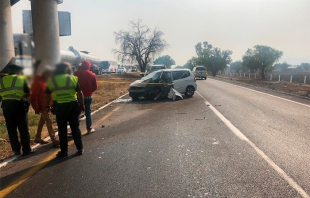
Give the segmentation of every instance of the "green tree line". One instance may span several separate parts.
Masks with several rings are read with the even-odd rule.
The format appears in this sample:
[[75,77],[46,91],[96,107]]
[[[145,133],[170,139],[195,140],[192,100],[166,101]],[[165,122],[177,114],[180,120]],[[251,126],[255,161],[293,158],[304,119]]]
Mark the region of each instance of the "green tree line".
[[[231,56],[233,52],[230,50],[221,50],[220,48],[214,47],[206,41],[204,42],[200,42],[195,45],[195,48],[197,56],[190,59],[182,66],[191,70],[196,66],[204,66],[214,77],[220,71],[224,71],[229,67],[230,71],[239,72],[243,71],[247,71],[256,72],[261,74],[261,78],[264,79],[267,72],[274,70],[279,71],[284,71],[288,69],[291,65],[285,62],[283,63],[277,63],[279,59],[283,56],[283,52],[281,51],[265,45],[255,45],[252,49],[248,49],[243,56],[241,60],[236,61],[232,62]],[[303,71],[310,71],[310,63],[302,63],[295,69]]]

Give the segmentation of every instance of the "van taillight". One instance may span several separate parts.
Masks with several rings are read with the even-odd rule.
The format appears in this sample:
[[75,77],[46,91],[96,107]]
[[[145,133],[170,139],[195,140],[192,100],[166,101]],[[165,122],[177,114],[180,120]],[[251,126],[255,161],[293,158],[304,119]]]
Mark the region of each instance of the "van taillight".
[[194,79],[196,83],[196,77],[194,75]]

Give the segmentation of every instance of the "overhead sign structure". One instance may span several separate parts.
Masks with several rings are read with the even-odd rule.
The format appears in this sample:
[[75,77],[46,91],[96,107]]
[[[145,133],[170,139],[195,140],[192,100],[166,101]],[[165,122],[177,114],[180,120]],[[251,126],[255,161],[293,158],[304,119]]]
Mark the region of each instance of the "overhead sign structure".
[[11,6],[12,6],[21,0],[10,0],[11,4]]
[[59,26],[59,32],[60,36],[70,36],[71,34],[71,13],[67,12],[60,11],[58,12]]
[[[71,34],[71,13],[67,12],[60,11],[58,12],[59,28],[59,36],[70,36]],[[23,33],[28,34],[33,34],[33,30],[32,19],[31,10],[23,10]]]

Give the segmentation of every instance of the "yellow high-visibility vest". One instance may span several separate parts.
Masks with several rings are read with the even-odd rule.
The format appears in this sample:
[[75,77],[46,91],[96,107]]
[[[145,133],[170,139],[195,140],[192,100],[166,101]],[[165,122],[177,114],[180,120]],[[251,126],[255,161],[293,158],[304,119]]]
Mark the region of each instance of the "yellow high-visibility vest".
[[76,92],[77,82],[78,84],[78,79],[76,76],[72,76],[67,74],[63,74],[59,75],[56,75],[47,81],[48,88],[53,94],[53,100],[57,102],[58,103],[66,103],[74,101],[78,100],[77,99]]
[[0,79],[0,96],[1,96],[3,101],[6,100],[20,100],[25,94],[24,89],[25,77],[16,75],[7,75]]

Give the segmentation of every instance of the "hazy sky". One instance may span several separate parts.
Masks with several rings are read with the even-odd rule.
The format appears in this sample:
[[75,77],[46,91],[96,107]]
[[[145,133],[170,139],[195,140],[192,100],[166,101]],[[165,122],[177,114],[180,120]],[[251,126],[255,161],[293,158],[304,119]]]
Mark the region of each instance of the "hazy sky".
[[[64,3],[58,6],[59,11],[66,11],[71,12],[72,36],[66,37],[61,37],[61,48],[66,49],[72,45],[77,49],[89,51],[102,59],[111,60],[116,59],[110,50],[116,47],[114,40],[113,31],[129,29],[128,22],[140,19],[152,29],[156,27],[165,33],[164,37],[170,47],[160,55],[169,55],[180,65],[185,64],[187,60],[196,55],[194,46],[199,42],[207,41],[214,46],[223,49],[228,49],[233,51],[232,57],[234,61],[241,60],[243,55],[248,48],[252,48],[256,45],[267,45],[285,53],[279,62],[285,61],[290,64],[299,64],[303,62],[310,62],[310,0],[64,0]],[[13,23],[13,33],[22,33],[22,10],[30,9],[30,0],[22,0],[12,7]]]

